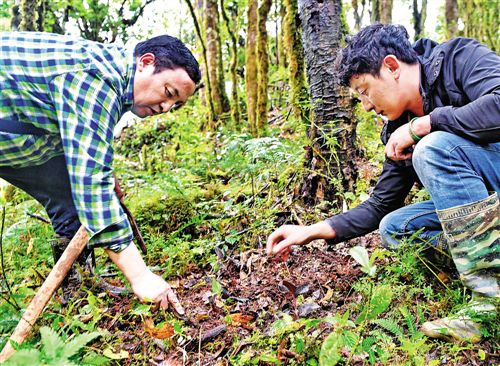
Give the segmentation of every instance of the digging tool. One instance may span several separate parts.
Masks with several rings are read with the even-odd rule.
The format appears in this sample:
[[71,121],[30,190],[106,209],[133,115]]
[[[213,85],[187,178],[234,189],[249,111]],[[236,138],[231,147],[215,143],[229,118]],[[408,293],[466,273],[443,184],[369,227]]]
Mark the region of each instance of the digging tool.
[[11,344],[12,341],[20,344],[26,339],[39,316],[53,294],[59,287],[73,264],[82,252],[88,241],[88,235],[85,228],[81,226],[53,268],[24,313],[21,319],[15,329],[14,332],[0,354],[0,363],[6,361],[15,351]]

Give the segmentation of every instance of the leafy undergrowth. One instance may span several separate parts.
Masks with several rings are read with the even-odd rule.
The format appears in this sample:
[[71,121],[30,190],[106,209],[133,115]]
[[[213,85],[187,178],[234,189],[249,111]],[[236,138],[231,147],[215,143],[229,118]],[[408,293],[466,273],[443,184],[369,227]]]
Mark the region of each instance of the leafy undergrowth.
[[[116,168],[126,194],[126,201],[135,216],[148,245],[147,263],[174,287],[187,312],[186,317],[178,318],[171,313],[137,301],[130,293],[114,294],[116,287],[104,286],[93,277],[86,275],[83,284],[65,305],[59,293],[54,297],[35,326],[33,334],[10,361],[11,365],[311,365],[492,365],[499,364],[497,322],[489,325],[482,343],[456,345],[426,338],[418,329],[424,321],[445,316],[469,299],[454,272],[433,258],[437,254],[427,248],[407,243],[397,252],[383,251],[376,233],[344,243],[329,245],[320,240],[296,249],[286,261],[269,260],[264,251],[266,238],[279,224],[311,224],[334,213],[329,207],[305,208],[299,204],[298,191],[302,169],[302,139],[283,138],[280,131],[293,129],[293,125],[271,129],[269,137],[254,139],[246,135],[220,132],[204,135],[184,114],[175,119],[152,120],[156,127],[138,126],[125,132],[117,147]],[[49,243],[52,233],[51,226],[36,218],[44,215],[41,207],[20,191],[4,188],[6,219],[3,237],[4,267],[9,286],[2,281],[0,311],[0,346],[4,345],[27,305],[49,271],[52,263]],[[362,161],[362,192],[345,194],[346,201],[355,204],[372,184],[379,157],[369,156],[374,165]],[[127,284],[106,259],[101,250],[97,250],[97,273],[111,285],[121,287]]]

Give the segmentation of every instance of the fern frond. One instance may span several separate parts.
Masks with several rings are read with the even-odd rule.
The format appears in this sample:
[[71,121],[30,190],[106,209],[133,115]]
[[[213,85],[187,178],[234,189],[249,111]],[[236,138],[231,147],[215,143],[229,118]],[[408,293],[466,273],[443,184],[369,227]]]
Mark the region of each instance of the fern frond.
[[397,323],[392,320],[386,319],[377,319],[373,320],[373,324],[374,323],[382,328],[386,330],[400,339],[403,337],[403,330]]

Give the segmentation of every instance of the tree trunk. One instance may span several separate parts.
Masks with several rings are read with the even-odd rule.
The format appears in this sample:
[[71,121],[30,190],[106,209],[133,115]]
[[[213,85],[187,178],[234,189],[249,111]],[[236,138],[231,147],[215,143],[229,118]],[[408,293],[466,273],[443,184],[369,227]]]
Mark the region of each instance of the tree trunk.
[[290,101],[293,115],[298,119],[302,120],[307,119],[310,110],[304,105],[308,98],[308,94],[306,85],[304,69],[304,51],[302,46],[302,42],[300,34],[300,19],[298,15],[297,4],[297,0],[284,0],[284,4],[286,8],[286,15],[284,23],[284,27],[285,47],[287,55],[288,63],[289,80],[291,88],[290,94],[291,96]]
[[212,88],[212,84],[208,72],[208,63],[207,50],[198,20],[193,6],[190,0],[185,0],[189,10],[195,27],[196,33],[202,49],[203,60],[203,64],[202,69],[204,69],[204,78],[207,86],[207,90],[208,91],[204,92],[206,104],[208,105],[208,117],[207,115],[208,123],[204,127],[211,128],[215,120],[215,115],[214,106],[211,98],[210,97]]
[[229,111],[229,105],[224,86],[224,77],[222,69],[221,48],[220,40],[218,7],[217,0],[205,0],[205,26],[207,49],[207,54],[208,74],[211,81],[211,98],[213,102],[215,116],[216,120],[222,113]]
[[392,23],[392,18],[393,0],[379,0],[379,6],[380,22],[384,24],[388,24]]
[[263,0],[258,10],[258,28],[257,43],[258,93],[257,100],[256,129],[257,136],[261,135],[267,127],[268,82],[269,57],[268,46],[268,37],[266,27],[266,23],[272,3],[272,0]]
[[498,1],[484,0],[461,0],[458,2],[459,10],[459,15],[464,25],[464,29],[458,34],[461,36],[473,38],[489,46],[494,51],[498,53],[500,49],[500,37],[498,37],[498,29],[500,29],[500,18],[498,8]]
[[309,205],[313,205],[323,200],[332,203],[341,204],[343,193],[354,191],[357,174],[354,157],[356,156],[355,141],[355,124],[353,116],[353,109],[354,103],[350,96],[347,88],[339,86],[334,65],[345,32],[342,21],[342,0],[299,0],[300,17],[302,22],[303,39],[307,69],[307,73],[311,95],[313,112],[312,121],[307,130],[310,143],[306,156],[306,169],[309,173],[304,177],[301,192],[304,202]]
[[427,8],[427,0],[422,0],[421,8],[419,11],[418,6],[418,0],[413,0],[413,19],[415,34],[414,39],[415,41],[423,37],[423,31],[426,18]]
[[352,0],[352,6],[354,14],[355,24],[355,29],[358,33],[359,32],[361,28],[362,20],[364,14],[366,2],[366,0],[361,0],[361,11],[359,8],[359,4],[357,0]]
[[371,24],[377,23],[380,22],[380,1],[382,0],[371,0],[371,7],[370,18]]
[[279,1],[280,5],[279,15],[280,21],[280,33],[281,34],[277,35],[278,39],[277,48],[278,46],[278,64],[280,68],[285,68],[287,63],[286,55],[285,42],[285,37],[284,30],[286,14],[286,10],[285,6],[281,0]]
[[19,4],[19,8],[20,22],[18,27],[19,31],[39,31],[39,19],[42,15],[38,13],[40,5],[40,0],[21,0]]
[[248,19],[247,29],[246,52],[246,72],[245,76],[247,97],[247,111],[249,127],[252,134],[256,136],[256,122],[258,87],[257,83],[258,77],[257,70],[257,49],[256,45],[257,31],[257,0],[248,0],[247,21]]
[[230,20],[225,10],[224,0],[220,0],[221,11],[231,42],[231,50],[230,73],[232,86],[231,91],[231,116],[235,127],[239,125],[241,117],[239,105],[238,88],[238,77],[237,73],[238,59],[238,46],[236,36],[238,33],[238,20],[237,7],[234,7],[231,11],[233,15],[232,17],[233,21],[233,27],[231,27]]
[[457,34],[458,29],[457,25],[458,21],[458,7],[457,0],[446,0],[445,6],[446,32],[446,37],[449,39],[455,37]]

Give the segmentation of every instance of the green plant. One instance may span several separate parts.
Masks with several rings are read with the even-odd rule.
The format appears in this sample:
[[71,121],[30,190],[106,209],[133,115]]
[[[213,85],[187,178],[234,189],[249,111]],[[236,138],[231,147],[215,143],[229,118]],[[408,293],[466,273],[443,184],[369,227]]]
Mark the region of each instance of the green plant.
[[65,342],[55,331],[48,327],[42,327],[40,330],[41,339],[40,343],[41,345],[40,349],[23,349],[16,352],[4,365],[9,366],[26,366],[49,365],[58,366],[65,365],[69,366],[74,365],[103,365],[108,362],[108,358],[100,358],[94,354],[86,358],[80,358],[80,350],[88,343],[100,336],[98,332],[80,334],[68,342]]

